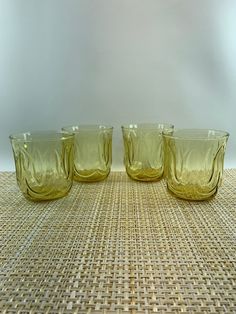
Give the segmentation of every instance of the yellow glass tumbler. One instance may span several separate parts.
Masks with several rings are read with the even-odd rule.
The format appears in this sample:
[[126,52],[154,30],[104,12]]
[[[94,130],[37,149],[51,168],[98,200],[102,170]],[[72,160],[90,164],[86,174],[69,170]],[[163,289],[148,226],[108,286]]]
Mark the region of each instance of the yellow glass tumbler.
[[174,127],[170,124],[158,124],[144,123],[142,124],[131,124],[126,126],[122,126],[123,139],[124,147],[124,163],[127,173],[129,177],[135,180],[144,181],[152,181],[160,179],[163,175],[164,171],[164,154],[163,139],[162,132],[172,133]]
[[76,181],[89,182],[94,182],[104,180],[109,174],[111,169],[112,157],[112,141],[113,127],[109,126],[99,125],[79,125],[75,126],[71,126],[63,127],[62,130],[75,133],[75,145],[74,168],[74,178]]
[[24,196],[29,199],[35,201],[49,200],[59,198],[65,196],[71,189],[73,181],[73,174],[74,134],[52,131],[43,131],[39,132],[32,132],[10,135],[10,139],[14,156],[17,182],[20,189]]
[[214,196],[217,192],[222,180],[224,161],[226,146],[229,135],[227,132],[215,130],[193,129],[181,129],[179,130],[175,130],[172,135],[164,134],[165,149],[168,157],[166,167],[166,179],[168,189],[178,197],[189,200],[204,200]]

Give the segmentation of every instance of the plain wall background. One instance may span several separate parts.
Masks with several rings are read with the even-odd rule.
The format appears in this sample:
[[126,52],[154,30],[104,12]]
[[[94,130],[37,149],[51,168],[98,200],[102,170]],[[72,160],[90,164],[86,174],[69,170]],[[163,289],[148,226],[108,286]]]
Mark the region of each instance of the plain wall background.
[[44,129],[60,129],[61,126],[80,123],[98,123],[114,125],[113,150],[113,170],[123,169],[123,150],[120,126],[125,123],[144,122],[171,122],[177,127],[210,128],[227,130],[230,134],[226,156],[225,167],[236,167],[236,0],[230,0],[91,0],[0,0],[0,170],[14,170],[14,164],[8,136],[12,133],[24,131]]

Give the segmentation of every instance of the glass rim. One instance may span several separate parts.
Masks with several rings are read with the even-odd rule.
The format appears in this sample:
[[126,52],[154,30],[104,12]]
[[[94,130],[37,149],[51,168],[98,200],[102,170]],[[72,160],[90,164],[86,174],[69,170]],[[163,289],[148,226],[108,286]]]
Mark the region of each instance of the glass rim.
[[134,124],[130,123],[132,124],[123,125],[121,126],[122,130],[134,130],[138,129],[155,130],[164,128],[169,129],[174,129],[174,125],[173,125],[169,123],[132,123]]
[[[63,126],[62,129],[64,131],[68,132],[68,131],[72,133],[80,131],[90,131],[107,130],[113,130],[114,128],[113,126],[102,124],[76,124],[78,125],[73,125]],[[75,130],[72,129],[75,128]]]
[[[228,138],[230,134],[226,131],[215,129],[211,129],[191,128],[185,128],[183,129],[174,129],[172,134],[167,133],[163,133],[163,136],[167,138],[183,140],[206,140],[204,141],[211,140],[215,140],[219,139]],[[181,134],[175,134],[179,132],[183,133]],[[213,135],[211,136],[208,135]]]
[[44,130],[46,131],[32,131],[17,133],[9,135],[10,140],[13,141],[25,142],[42,141],[53,141],[64,140],[69,139],[74,137],[74,133],[70,132],[49,130]]

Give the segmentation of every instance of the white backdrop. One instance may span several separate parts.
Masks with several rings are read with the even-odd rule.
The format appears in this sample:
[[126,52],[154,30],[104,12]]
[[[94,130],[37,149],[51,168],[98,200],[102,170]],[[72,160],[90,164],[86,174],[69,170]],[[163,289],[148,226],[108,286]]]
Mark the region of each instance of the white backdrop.
[[44,129],[58,129],[64,125],[83,123],[102,123],[114,126],[113,155],[113,169],[123,169],[122,162],[123,148],[120,127],[122,123],[147,122],[171,122],[177,127],[211,128],[225,130],[230,133],[226,156],[226,167],[236,167],[236,0],[230,0],[73,0],[0,0],[0,170],[14,170],[14,165],[8,135],[15,132]]

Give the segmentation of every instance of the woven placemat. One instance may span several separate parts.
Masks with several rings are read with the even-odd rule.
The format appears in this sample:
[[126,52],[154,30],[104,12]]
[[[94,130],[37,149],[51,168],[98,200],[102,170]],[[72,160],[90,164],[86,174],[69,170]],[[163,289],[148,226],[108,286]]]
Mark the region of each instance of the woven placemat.
[[225,171],[223,184],[215,198],[204,202],[191,202],[178,199],[167,192],[164,180],[152,183],[143,183],[130,180],[125,173],[117,172],[111,173],[107,180],[97,183],[74,183],[71,193],[67,197],[49,202],[33,203],[24,198],[17,187],[14,173],[0,173],[0,313],[153,313],[236,313],[236,169]]

